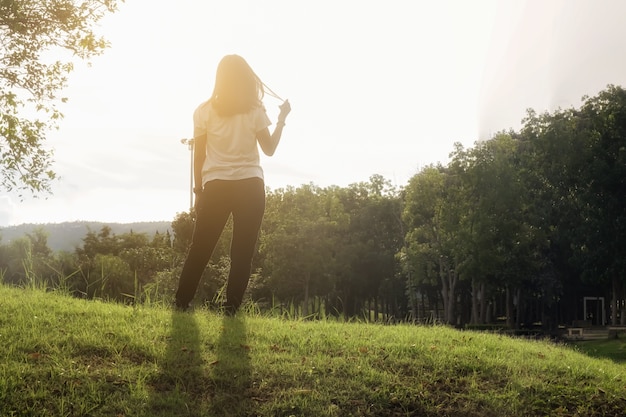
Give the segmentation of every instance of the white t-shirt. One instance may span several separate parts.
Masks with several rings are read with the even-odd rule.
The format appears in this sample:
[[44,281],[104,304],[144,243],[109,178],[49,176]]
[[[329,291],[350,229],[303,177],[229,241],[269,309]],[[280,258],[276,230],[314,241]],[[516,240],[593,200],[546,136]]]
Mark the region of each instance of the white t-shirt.
[[215,179],[226,180],[237,180],[256,177],[263,179],[263,172],[260,162],[256,134],[271,125],[270,121],[263,106],[258,107],[245,114],[238,114],[228,117],[222,117],[217,114],[210,101],[205,101],[194,111],[194,136],[207,134],[206,147],[206,158],[202,170],[202,184]]

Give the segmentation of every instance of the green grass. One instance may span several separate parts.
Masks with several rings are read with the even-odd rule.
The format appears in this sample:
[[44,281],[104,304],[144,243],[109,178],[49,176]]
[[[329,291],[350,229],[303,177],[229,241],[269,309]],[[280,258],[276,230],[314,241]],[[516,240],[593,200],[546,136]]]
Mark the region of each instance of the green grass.
[[619,338],[615,338],[603,340],[582,341],[573,343],[576,348],[590,356],[601,358],[607,358],[613,360],[614,362],[626,364],[626,339],[624,334],[620,334]]
[[227,319],[203,310],[191,314],[175,313],[163,307],[127,307],[111,303],[79,300],[55,293],[0,286],[0,416],[291,416],[617,416],[626,411],[626,364],[590,357],[571,348],[545,342],[514,339],[499,335],[453,330],[445,327],[389,326],[357,323],[290,321],[254,315]]

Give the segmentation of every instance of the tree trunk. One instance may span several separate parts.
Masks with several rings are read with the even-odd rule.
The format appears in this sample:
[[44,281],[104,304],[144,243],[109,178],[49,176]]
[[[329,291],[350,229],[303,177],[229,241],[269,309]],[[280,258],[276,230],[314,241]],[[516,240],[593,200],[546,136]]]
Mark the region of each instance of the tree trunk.
[[452,325],[456,324],[455,309],[456,299],[456,295],[455,288],[458,281],[458,276],[456,272],[451,270],[447,269],[445,274],[444,281],[447,281],[446,288],[447,286],[447,297],[444,297],[445,322]]
[[507,327],[512,328],[515,324],[513,314],[513,310],[514,308],[513,303],[513,299],[510,288],[507,284],[506,289],[506,299],[505,303],[506,313]]
[[441,290],[443,306],[444,314],[444,322],[449,323],[448,311],[449,311],[448,303],[449,297],[449,293],[450,291],[448,285],[448,280],[444,268],[443,261],[440,264],[440,270],[439,272],[442,283],[442,290]]
[[471,285],[471,289],[472,299],[471,303],[472,305],[470,323],[473,324],[479,324],[479,292],[478,283],[476,279],[472,277]]
[[479,324],[483,324],[487,322],[487,310],[486,312],[487,307],[486,286],[484,282],[480,282],[480,307]]
[[368,317],[369,317],[371,321],[375,322],[377,321],[376,310],[376,303],[377,301],[375,297],[374,298],[370,298],[369,305]]
[[381,308],[382,321],[385,322],[388,311],[387,310],[387,304],[388,306],[387,300],[383,299],[382,301]]
[[[412,284],[410,284],[410,296],[411,310],[412,322],[414,323],[417,321],[418,317],[418,309],[419,309],[416,292]],[[410,273],[408,277],[410,283],[411,282],[411,278]],[[422,295],[422,301],[423,299],[423,293]]]
[[626,326],[626,292],[622,291],[620,314],[621,318],[620,323],[621,324],[619,325]]
[[621,287],[618,274],[614,272],[612,280],[612,292],[611,311],[611,315],[612,319],[611,321],[612,325],[618,325],[619,323],[617,315],[620,310],[621,298]]
[[618,305],[616,311],[620,313],[620,317],[619,324],[623,326],[626,325],[626,286],[624,282],[625,281],[621,281],[620,286],[620,290],[618,296],[617,295]]
[[441,281],[441,295],[443,303],[443,311],[444,321],[448,324],[454,324],[455,320],[455,308],[456,294],[455,289],[458,278],[458,276],[455,272],[444,266],[443,261],[439,265],[439,274]]
[[374,300],[374,321],[378,321],[379,315],[379,302],[378,297],[375,297]]
[[519,329],[521,324],[521,319],[523,307],[522,298],[522,293],[521,288],[518,288],[516,292],[517,304],[516,318],[515,327],[517,329]]
[[320,316],[320,298],[318,297],[314,297],[313,300],[313,315],[315,318],[319,318]]
[[304,296],[302,311],[302,316],[306,318],[309,314],[309,296],[310,276],[310,272],[307,272],[305,277]]

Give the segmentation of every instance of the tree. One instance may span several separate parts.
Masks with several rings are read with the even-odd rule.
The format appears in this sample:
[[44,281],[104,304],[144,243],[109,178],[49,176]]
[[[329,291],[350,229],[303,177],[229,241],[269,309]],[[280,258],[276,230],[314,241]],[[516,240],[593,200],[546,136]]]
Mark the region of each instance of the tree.
[[333,213],[325,210],[322,190],[312,185],[304,185],[296,189],[290,187],[286,190],[278,190],[268,195],[264,231],[271,230],[271,233],[264,232],[261,236],[261,249],[265,262],[266,270],[263,272],[269,274],[270,284],[278,298],[302,301],[302,314],[308,316],[310,297],[326,292],[329,285],[328,265],[332,255],[332,249],[329,240],[333,227]]
[[[542,298],[541,306],[542,310],[552,310],[561,299],[569,300],[581,297],[580,269],[576,266],[573,240],[577,230],[580,226],[580,212],[579,191],[582,185],[577,167],[584,163],[586,145],[585,132],[575,124],[576,110],[572,109],[560,110],[550,113],[539,114],[529,109],[519,136],[520,177],[524,185],[524,200],[526,221],[530,227],[529,232],[535,236],[539,253],[535,260],[534,270],[518,289],[518,316],[516,320],[518,324],[523,320],[519,315],[524,315],[524,302],[529,296]],[[564,316],[560,321],[572,315],[576,316],[576,306],[565,301]],[[534,319],[544,322],[543,318],[536,317]],[[531,321],[531,317],[523,321]]]
[[456,188],[453,182],[454,178],[442,167],[429,166],[410,179],[406,189],[405,204],[403,216],[407,229],[403,256],[404,266],[408,276],[407,289],[413,305],[415,306],[418,291],[423,291],[439,282],[443,306],[443,320],[447,323],[456,323],[455,310],[457,295],[456,288],[459,276],[453,249],[453,240],[456,235],[458,222],[453,215],[459,211],[459,204],[453,204]]
[[108,43],[93,32],[93,27],[104,15],[117,9],[118,0],[2,0],[0,4],[0,168],[1,174],[0,189],[17,190],[21,196],[23,191],[29,190],[33,193],[50,192],[51,182],[57,177],[51,168],[53,152],[43,146],[46,132],[55,128],[62,114],[58,107],[58,101],[64,103],[67,99],[58,95],[67,84],[67,77],[73,68],[72,58],[76,57],[85,60],[102,53]]
[[621,314],[621,324],[626,323],[624,301],[624,285],[626,281],[626,145],[626,89],[609,85],[607,89],[601,92],[595,97],[586,99],[580,111],[576,114],[575,125],[577,129],[583,131],[586,145],[583,152],[584,158],[581,164],[572,166],[577,173],[580,186],[577,193],[580,211],[580,222],[574,237],[574,247],[583,270],[583,277],[586,281],[599,282],[612,289],[612,324],[619,324],[618,314]]
[[176,216],[171,225],[173,233],[173,242],[172,244],[174,249],[179,255],[184,256],[187,252],[192,240],[194,225],[194,220],[193,213],[186,212],[176,213]]
[[465,239],[460,243],[466,256],[465,268],[461,273],[471,282],[472,292],[472,323],[484,323],[490,321],[490,309],[492,296],[506,285],[506,279],[510,279],[513,260],[522,242],[523,217],[522,186],[515,163],[518,142],[511,133],[501,132],[490,140],[479,142],[467,153],[465,179],[466,198],[465,221],[460,225],[465,231]]
[[382,175],[371,175],[369,182],[356,183],[336,192],[348,218],[346,231],[341,234],[335,251],[339,260],[349,267],[342,272],[337,281],[337,290],[342,301],[344,315],[349,316],[359,313],[366,301],[369,319],[372,315],[376,321],[379,317],[379,306],[383,313],[397,317],[404,314],[400,311],[405,305],[404,284],[398,285],[396,271],[396,255],[402,246],[403,236],[401,216],[402,209],[398,191]]
[[537,114],[530,110],[521,132],[524,175],[532,205],[534,229],[544,231],[549,246],[545,257],[554,279],[541,284],[543,293],[552,280],[562,285],[568,299],[575,301],[568,305],[566,317],[571,320],[581,318],[578,307],[583,296],[594,295],[612,296],[612,321],[617,324],[619,313],[624,321],[624,286],[626,274],[626,246],[624,237],[626,233],[626,141],[626,92],[623,88],[610,85],[593,98],[585,97],[580,109],[560,109],[552,113]]

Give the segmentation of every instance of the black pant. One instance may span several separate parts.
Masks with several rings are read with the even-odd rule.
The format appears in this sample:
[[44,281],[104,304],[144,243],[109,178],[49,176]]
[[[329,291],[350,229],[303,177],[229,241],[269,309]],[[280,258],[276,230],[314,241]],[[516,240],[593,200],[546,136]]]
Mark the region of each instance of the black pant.
[[231,263],[226,294],[227,306],[236,309],[240,306],[250,278],[251,264],[265,208],[265,190],[263,180],[258,177],[240,180],[215,180],[205,183],[203,191],[198,197],[196,218],[192,240],[180,278],[176,298],[176,304],[181,307],[187,307],[195,295],[202,274],[209,261],[225,225],[232,212],[233,218],[233,233],[230,251]]

